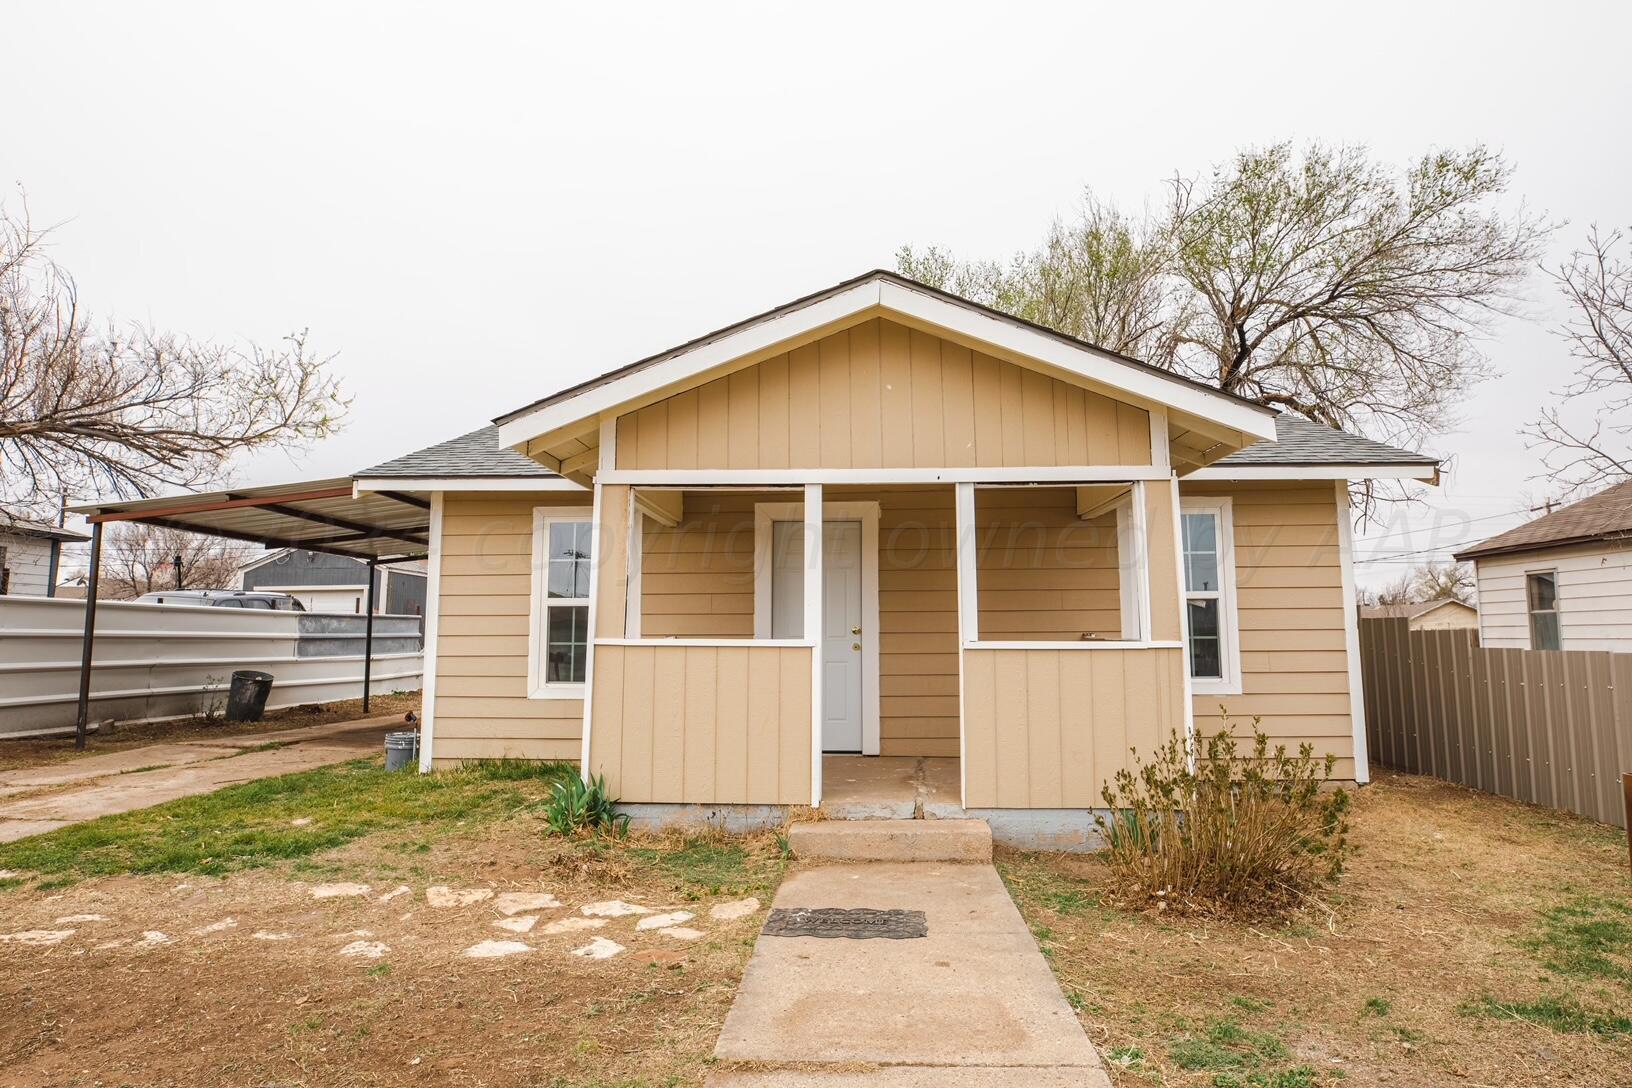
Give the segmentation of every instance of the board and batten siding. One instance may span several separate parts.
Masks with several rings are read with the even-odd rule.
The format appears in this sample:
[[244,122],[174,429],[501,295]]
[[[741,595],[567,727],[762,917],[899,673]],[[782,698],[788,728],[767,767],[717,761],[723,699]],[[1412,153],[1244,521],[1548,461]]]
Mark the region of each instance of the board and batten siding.
[[1488,648],[1531,649],[1525,580],[1527,572],[1556,571],[1561,649],[1632,652],[1632,540],[1617,542],[1597,542],[1475,560],[1481,643]]
[[1183,734],[1183,651],[1175,648],[1123,649],[964,649],[965,778],[966,808],[1103,808],[1102,787],[1118,770],[1131,766],[1131,749],[1146,757],[1175,734]]
[[1339,758],[1332,775],[1338,779],[1354,779],[1354,747],[1345,636],[1345,613],[1355,603],[1344,599],[1337,518],[1350,516],[1339,508],[1331,482],[1308,484],[1182,484],[1182,496],[1227,496],[1232,499],[1242,693],[1238,695],[1196,694],[1193,701],[1197,734],[1215,734],[1223,723],[1222,706],[1237,734],[1248,733],[1254,715],[1271,738],[1295,751],[1300,742],[1310,741],[1319,757],[1331,752]]
[[434,718],[434,767],[443,768],[469,759],[506,758],[577,761],[581,754],[583,701],[529,699],[527,689],[529,634],[530,559],[534,507],[590,506],[589,494],[553,493],[447,493],[443,500]]
[[873,318],[617,418],[618,469],[928,468],[1151,464],[1149,415],[1145,410],[883,318]]
[[590,773],[605,775],[612,794],[627,802],[722,804],[811,804],[811,649],[747,644],[739,647],[655,645],[597,645],[593,680],[596,719],[591,738]]

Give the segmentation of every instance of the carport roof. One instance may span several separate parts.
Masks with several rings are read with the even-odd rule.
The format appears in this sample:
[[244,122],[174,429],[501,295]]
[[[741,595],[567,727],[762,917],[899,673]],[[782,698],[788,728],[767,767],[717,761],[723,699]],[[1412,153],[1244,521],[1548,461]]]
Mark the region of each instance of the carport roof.
[[391,560],[423,557],[429,553],[429,501],[421,496],[386,490],[355,495],[351,477],[79,506],[72,509],[92,523],[119,522],[144,523],[274,547],[293,547],[363,559]]

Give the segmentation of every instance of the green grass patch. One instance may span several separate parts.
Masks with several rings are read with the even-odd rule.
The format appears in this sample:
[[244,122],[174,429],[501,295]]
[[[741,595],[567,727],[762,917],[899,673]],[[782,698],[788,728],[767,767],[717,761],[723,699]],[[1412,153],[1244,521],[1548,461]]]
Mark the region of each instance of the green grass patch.
[[1286,1056],[1286,1047],[1272,1035],[1243,1027],[1233,1017],[1211,1019],[1203,1036],[1187,1035],[1173,1042],[1169,1048],[1169,1058],[1180,1068],[1187,1071],[1224,1072],[1236,1070],[1255,1070],[1266,1062],[1278,1061]]
[[1584,895],[1542,913],[1540,934],[1521,943],[1525,948],[1541,957],[1549,970],[1570,978],[1588,980],[1610,980],[1632,989],[1632,905],[1603,897]]
[[1632,1018],[1611,1013],[1602,1013],[1565,998],[1546,997],[1530,1002],[1500,1001],[1487,995],[1462,1007],[1464,1014],[1495,1019],[1515,1020],[1542,1026],[1564,1034],[1588,1034],[1604,1038],[1632,1036]]
[[1393,1007],[1388,999],[1380,997],[1371,997],[1366,1000],[1363,1009],[1363,1014],[1378,1017],[1386,1017]]
[[675,883],[682,892],[694,895],[744,894],[748,892],[769,890],[775,879],[742,844],[718,836],[706,835],[686,836],[676,846],[647,847],[637,846],[629,848],[630,855]]
[[[362,760],[251,782],[133,812],[105,817],[0,847],[0,868],[29,871],[54,877],[56,883],[112,874],[182,873],[216,875],[308,856],[340,846],[373,832],[417,824],[493,819],[541,802],[550,783],[574,772],[570,765],[495,761],[431,775],[385,771],[379,759]],[[295,819],[308,819],[312,822],[295,827]]]

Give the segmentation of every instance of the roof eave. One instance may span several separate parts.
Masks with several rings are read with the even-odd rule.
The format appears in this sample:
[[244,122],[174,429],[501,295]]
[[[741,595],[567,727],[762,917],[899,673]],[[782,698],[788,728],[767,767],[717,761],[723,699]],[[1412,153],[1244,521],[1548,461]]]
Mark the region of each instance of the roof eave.
[[1458,562],[1548,550],[1587,544],[1632,541],[1632,529],[1623,529],[1535,542],[1529,542],[1486,548],[1479,546],[1453,554],[1453,559]]
[[1415,480],[1437,486],[1440,481],[1440,466],[1436,463],[1367,464],[1348,462],[1288,462],[1269,464],[1233,465],[1216,464],[1200,468],[1180,478],[1185,481],[1352,480]]

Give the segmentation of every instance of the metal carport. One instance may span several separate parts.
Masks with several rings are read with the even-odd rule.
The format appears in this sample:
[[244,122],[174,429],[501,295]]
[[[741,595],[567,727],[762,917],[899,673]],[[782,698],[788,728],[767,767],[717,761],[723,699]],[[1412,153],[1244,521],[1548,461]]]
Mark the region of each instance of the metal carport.
[[148,499],[81,505],[70,509],[85,516],[92,530],[76,726],[76,746],[83,749],[87,732],[103,525],[112,522],[143,523],[277,548],[289,546],[365,560],[369,569],[362,694],[364,712],[368,709],[373,647],[375,575],[378,565],[421,559],[429,555],[429,499],[402,491],[356,492],[351,477],[341,478]]

